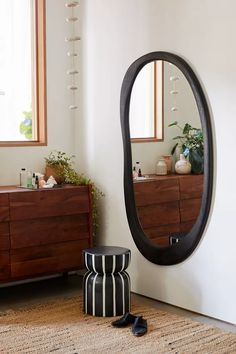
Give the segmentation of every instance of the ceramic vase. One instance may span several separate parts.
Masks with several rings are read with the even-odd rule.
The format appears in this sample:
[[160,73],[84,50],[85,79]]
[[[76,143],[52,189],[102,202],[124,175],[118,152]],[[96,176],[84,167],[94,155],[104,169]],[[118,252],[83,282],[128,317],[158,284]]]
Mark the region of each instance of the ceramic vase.
[[158,162],[156,168],[156,175],[167,175],[167,165],[164,158],[161,158]]
[[45,176],[47,180],[52,175],[58,184],[63,184],[65,182],[65,178],[62,175],[62,168],[59,166],[46,166],[45,171]]
[[161,156],[163,157],[166,163],[167,167],[167,174],[170,174],[172,169],[172,155],[165,155]]
[[178,174],[190,174],[191,172],[191,165],[185,158],[183,154],[180,154],[180,160],[176,162],[175,167],[175,172]]

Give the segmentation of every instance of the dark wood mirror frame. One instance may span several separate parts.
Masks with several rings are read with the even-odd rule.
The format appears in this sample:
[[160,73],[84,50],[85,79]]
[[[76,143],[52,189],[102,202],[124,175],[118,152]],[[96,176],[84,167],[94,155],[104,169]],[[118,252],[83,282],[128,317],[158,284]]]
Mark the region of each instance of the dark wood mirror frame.
[[[144,257],[153,263],[161,265],[171,265],[179,263],[183,261],[190,256],[198,244],[204,231],[208,218],[211,206],[213,182],[213,139],[210,115],[207,101],[200,83],[196,75],[186,61],[180,57],[172,53],[159,51],[146,54],[138,59],[128,68],[123,81],[121,91],[120,105],[121,125],[123,141],[124,157],[124,187],[126,211],[130,229],[136,246]],[[130,99],[134,82],[141,69],[147,64],[157,60],[162,60],[173,64],[179,68],[186,78],[193,92],[200,116],[204,138],[204,185],[202,198],[201,209],[195,224],[187,236],[181,239],[181,242],[173,244],[170,247],[154,245],[146,236],[139,222],[135,203],[132,170],[132,161],[129,120]]]

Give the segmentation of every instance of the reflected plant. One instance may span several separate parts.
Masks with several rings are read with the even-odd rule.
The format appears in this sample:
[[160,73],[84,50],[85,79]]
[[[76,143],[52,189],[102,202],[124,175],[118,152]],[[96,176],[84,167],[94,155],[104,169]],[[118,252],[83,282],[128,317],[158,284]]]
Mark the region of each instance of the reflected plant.
[[28,111],[25,111],[23,112],[24,118],[23,122],[20,123],[20,125],[19,129],[21,134],[24,135],[27,140],[32,140],[32,110]]
[[173,155],[178,145],[180,144],[182,148],[182,151],[185,157],[189,157],[189,160],[192,166],[192,173],[199,174],[203,173],[204,167],[204,141],[202,129],[192,127],[189,123],[185,123],[184,127],[179,126],[177,120],[169,125],[169,127],[176,126],[182,131],[182,134],[175,137],[172,139],[178,141],[172,149],[171,154]]
[[182,135],[179,135],[173,138],[173,140],[178,140],[178,141],[174,146],[172,149],[171,154],[174,154],[176,148],[179,143],[181,144],[183,153],[186,158],[188,156],[190,151],[193,150],[199,150],[203,156],[204,146],[203,133],[201,129],[192,127],[190,124],[186,123],[183,128],[179,126],[177,121],[174,122],[170,124],[169,123],[169,127],[176,126],[182,131]]

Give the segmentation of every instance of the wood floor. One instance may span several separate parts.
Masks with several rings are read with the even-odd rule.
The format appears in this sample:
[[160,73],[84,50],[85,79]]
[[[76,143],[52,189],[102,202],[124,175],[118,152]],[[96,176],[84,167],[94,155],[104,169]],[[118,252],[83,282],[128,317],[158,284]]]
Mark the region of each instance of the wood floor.
[[[82,293],[82,276],[72,275],[67,278],[60,277],[47,279],[47,280],[36,281],[12,286],[0,286],[0,312],[2,312],[13,309],[18,309],[26,305],[52,301],[57,298],[76,296]],[[228,331],[236,333],[236,326],[234,325],[204,316],[185,310],[148,298],[133,293],[131,297],[142,304],[146,304],[158,309],[188,317],[194,320],[212,325]]]

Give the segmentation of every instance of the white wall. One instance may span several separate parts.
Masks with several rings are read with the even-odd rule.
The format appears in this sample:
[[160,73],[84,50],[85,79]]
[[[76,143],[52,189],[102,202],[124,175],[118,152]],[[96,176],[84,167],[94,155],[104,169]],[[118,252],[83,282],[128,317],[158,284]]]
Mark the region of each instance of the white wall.
[[1,164],[0,175],[0,185],[9,185],[19,183],[19,171],[23,166],[32,171],[39,171],[44,172],[44,157],[48,155],[50,151],[55,149],[68,152],[69,154],[74,152],[74,129],[75,123],[73,114],[67,109],[70,102],[70,97],[67,88],[68,83],[66,73],[69,63],[66,54],[68,45],[65,41],[66,33],[70,30],[65,20],[67,11],[64,0],[47,0],[46,3],[47,48],[47,109],[48,141],[48,146],[44,147],[0,147],[0,160]]
[[[106,194],[103,203],[103,217],[100,238],[100,244],[127,246],[132,250],[132,263],[129,270],[132,280],[132,291],[236,324],[236,280],[235,273],[236,265],[235,248],[236,244],[235,231],[236,200],[235,185],[236,164],[233,163],[232,152],[236,126],[235,114],[236,76],[236,42],[232,40],[232,35],[236,30],[235,14],[236,5],[234,0],[227,0],[227,7],[224,2],[185,0],[174,1],[168,0],[81,0],[81,9],[83,16],[83,116],[82,129],[86,138],[83,146],[86,159],[84,167]],[[191,257],[179,265],[163,267],[148,262],[137,250],[132,239],[126,219],[123,191],[123,153],[119,117],[119,99],[122,80],[128,67],[135,59],[148,52],[158,50],[170,51],[180,55],[188,61],[201,80],[210,104],[216,139],[215,152],[216,171],[215,196],[209,224],[199,246]]]

